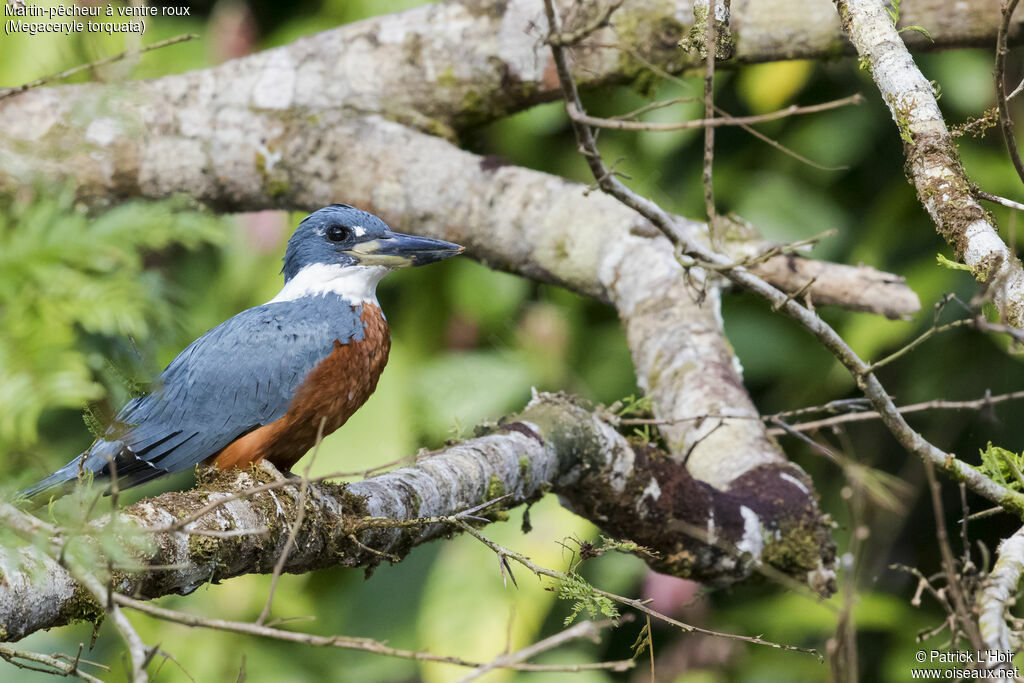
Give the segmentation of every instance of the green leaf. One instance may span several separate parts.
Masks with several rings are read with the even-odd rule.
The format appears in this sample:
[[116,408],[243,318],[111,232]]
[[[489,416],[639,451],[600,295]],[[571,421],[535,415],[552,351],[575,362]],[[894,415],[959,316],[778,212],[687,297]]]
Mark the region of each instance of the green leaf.
[[919,25],[911,25],[902,28],[898,30],[898,33],[902,33],[905,31],[913,31],[918,32],[925,36],[930,42],[934,43],[935,41],[927,30],[923,27]]
[[[158,328],[169,328],[174,322],[163,274],[146,270],[144,257],[175,244],[191,248],[222,238],[221,221],[194,210],[182,199],[151,203],[133,201],[92,216],[75,206],[73,192],[64,188],[55,194],[39,191],[22,199],[0,198],[0,320],[0,371],[5,379],[0,385],[0,439],[24,446],[37,442],[37,423],[46,409],[77,408],[102,398],[106,392],[89,351],[98,339],[146,339]],[[139,392],[128,372],[106,372],[125,377],[133,395]],[[91,429],[97,427],[93,414],[84,417]]]
[[949,259],[940,253],[935,255],[938,265],[953,270],[960,270],[969,271],[971,270],[970,266],[953,261]]
[[601,615],[616,620],[620,614],[614,602],[609,598],[596,593],[591,585],[587,582],[576,572],[568,571],[565,579],[556,587],[556,594],[559,599],[573,601],[570,613],[564,620],[564,625],[568,627],[584,610],[592,620]]
[[981,459],[981,465],[975,468],[979,471],[1003,486],[1017,491],[1024,490],[1024,454],[1018,454],[1003,447],[994,446],[990,441],[984,450],[980,451]]

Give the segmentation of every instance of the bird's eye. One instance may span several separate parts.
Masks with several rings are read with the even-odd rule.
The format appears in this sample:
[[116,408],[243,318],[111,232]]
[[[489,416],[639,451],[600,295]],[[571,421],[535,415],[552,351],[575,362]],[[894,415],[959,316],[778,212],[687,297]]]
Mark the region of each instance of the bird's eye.
[[350,227],[337,225],[332,225],[326,230],[326,235],[329,240],[335,242],[341,242],[351,237],[352,233],[352,229]]

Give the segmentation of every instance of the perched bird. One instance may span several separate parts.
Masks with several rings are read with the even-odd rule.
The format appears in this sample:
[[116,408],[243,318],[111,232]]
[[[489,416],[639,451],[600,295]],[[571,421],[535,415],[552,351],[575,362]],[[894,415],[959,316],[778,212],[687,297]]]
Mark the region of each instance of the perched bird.
[[428,264],[459,254],[464,248],[452,243],[393,232],[380,218],[347,205],[334,204],[307,215],[290,238],[284,259],[285,286],[276,297],[264,304],[241,312],[203,335],[177,356],[161,374],[155,391],[126,403],[105,433],[85,453],[20,494],[31,499],[59,491],[87,471],[100,481],[116,477],[119,490],[207,462],[224,469],[244,466],[266,459],[286,471],[314,445],[322,422],[324,435],[336,430],[372,395],[390,352],[390,332],[375,295],[376,285],[391,269]]

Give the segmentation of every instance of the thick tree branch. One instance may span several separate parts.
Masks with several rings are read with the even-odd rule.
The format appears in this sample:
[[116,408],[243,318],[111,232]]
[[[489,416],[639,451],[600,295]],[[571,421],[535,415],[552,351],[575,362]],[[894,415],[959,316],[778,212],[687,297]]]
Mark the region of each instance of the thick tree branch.
[[904,144],[909,178],[916,188],[920,201],[934,221],[939,232],[954,248],[957,258],[970,267],[975,279],[987,288],[987,293],[1005,321],[1017,328],[1024,327],[1024,272],[1021,263],[1001,239],[990,215],[980,205],[975,197],[935,98],[932,86],[917,67],[881,0],[835,0],[844,28],[862,58],[870,67],[871,74],[891,112]]
[[[444,517],[498,497],[504,507],[530,502],[549,490],[557,491],[573,508],[616,536],[633,540],[658,554],[647,561],[659,570],[725,584],[747,577],[757,564],[766,563],[827,593],[830,587],[819,565],[831,546],[826,534],[816,532],[819,515],[800,490],[810,482],[794,469],[792,485],[755,494],[745,489],[758,480],[756,471],[740,478],[729,490],[719,491],[690,477],[683,468],[648,445],[633,445],[602,420],[565,397],[543,394],[495,432],[448,448],[407,467],[349,485],[309,484],[302,522],[283,571],[298,573],[329,566],[374,567],[385,557],[403,558],[414,546],[452,533],[452,526],[422,519]],[[268,464],[253,470],[224,472],[192,491],[169,493],[137,503],[121,512],[118,521],[129,521],[152,538],[147,550],[136,553],[139,570],[115,569],[110,583],[116,592],[145,599],[172,593],[189,593],[205,583],[248,573],[269,573],[279,559],[296,516],[300,484],[289,481],[243,498],[232,497],[230,493],[254,487],[278,475]],[[104,611],[55,559],[71,544],[85,542],[81,537],[66,539],[23,523],[27,517],[9,508],[0,511],[21,536],[45,535],[49,552],[27,546],[19,551],[22,566],[14,567],[11,556],[0,558],[4,579],[0,587],[0,634],[3,640],[16,640],[36,630],[96,616]],[[228,500],[181,529],[167,530],[220,496]],[[687,534],[690,527],[720,541],[713,546]],[[802,520],[794,511],[794,500],[804,505]],[[198,535],[202,530],[231,534]],[[111,522],[99,521],[98,534]],[[739,548],[741,556],[721,548]]]
[[[451,135],[461,127],[490,120],[559,96],[547,45],[541,0],[461,0],[435,3],[404,12],[368,19],[300,39],[292,44],[223,64],[209,72],[208,85],[218,82],[236,85],[228,90],[254,106],[278,109],[315,110],[336,102],[350,112],[374,113],[427,131]],[[680,50],[676,45],[695,23],[692,0],[629,0],[612,15],[610,23],[579,43],[573,75],[585,86],[630,81],[645,74],[645,67],[630,52],[674,73],[701,65],[700,56]],[[839,23],[826,0],[809,0],[796,4],[783,0],[762,0],[733,6],[729,23],[736,51],[732,62],[743,63],[786,59],[834,57],[847,49]],[[935,44],[914,33],[908,37],[919,49],[992,44],[999,24],[999,0],[975,0],[959,3],[942,0],[904,0],[901,9],[906,22],[927,26]],[[569,29],[590,26],[613,0],[581,3]],[[1021,21],[1012,23],[1011,38],[1019,37]]]
[[[375,117],[356,117],[343,110],[344,101],[322,101],[323,110],[261,109],[250,105],[259,83],[232,82],[230,72],[209,70],[122,86],[76,86],[32,91],[0,103],[0,113],[7,125],[0,133],[0,189],[9,191],[36,178],[74,181],[83,195],[99,202],[141,196],[159,199],[182,191],[220,210],[239,211],[280,208],[312,210],[339,199],[377,211],[401,228],[463,241],[476,258],[491,266],[566,287],[607,302],[612,298],[600,278],[604,246],[628,240],[630,232],[659,241],[666,251],[672,247],[633,213],[604,197],[584,195],[582,185],[463,152],[449,143]],[[809,293],[813,300],[896,317],[918,311],[917,297],[897,276],[778,255],[753,266],[781,287],[795,292],[814,279]],[[772,246],[742,235],[725,243],[726,253],[738,260],[759,256]],[[706,239],[704,224],[678,219],[698,239]],[[98,113],[86,120],[73,113],[84,109]]]

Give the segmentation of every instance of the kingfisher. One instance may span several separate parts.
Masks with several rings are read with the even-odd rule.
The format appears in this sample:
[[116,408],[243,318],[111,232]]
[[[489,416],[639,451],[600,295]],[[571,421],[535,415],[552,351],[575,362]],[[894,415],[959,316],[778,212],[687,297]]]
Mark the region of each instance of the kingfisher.
[[393,269],[429,264],[462,253],[463,247],[449,242],[393,232],[379,217],[345,204],[334,204],[318,210],[303,219],[288,242],[283,266],[284,286],[271,301],[239,313],[194,341],[167,366],[150,394],[128,401],[102,436],[84,453],[19,495],[32,499],[61,493],[84,473],[109,484],[114,477],[120,490],[205,463],[223,469],[245,467],[265,459],[286,473],[314,445],[321,431],[325,435],[339,429],[373,392],[390,353],[390,331],[375,294],[377,283]]

